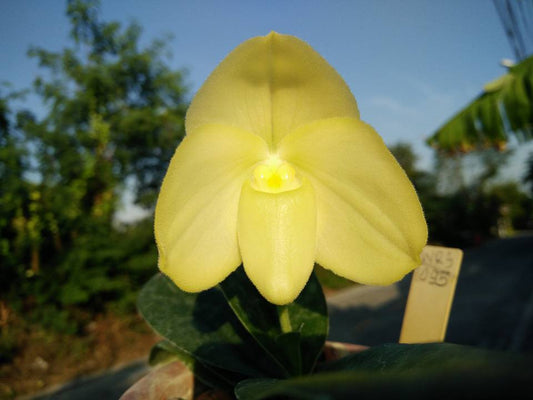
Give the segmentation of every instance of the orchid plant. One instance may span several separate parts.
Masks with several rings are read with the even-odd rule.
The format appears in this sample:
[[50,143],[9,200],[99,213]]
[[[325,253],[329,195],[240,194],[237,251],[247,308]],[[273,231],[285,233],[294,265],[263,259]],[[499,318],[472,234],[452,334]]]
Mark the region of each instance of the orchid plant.
[[240,45],[219,64],[195,96],[186,115],[186,135],[172,159],[162,185],[155,212],[155,233],[161,271],[141,291],[138,308],[145,319],[164,340],[153,348],[150,359],[154,364],[176,358],[187,364],[198,380],[211,387],[222,388],[242,399],[257,399],[283,395],[301,398],[334,398],[383,381],[383,376],[374,374],[380,368],[393,377],[407,365],[417,365],[416,374],[431,372],[441,361],[434,352],[455,354],[454,361],[474,354],[462,348],[429,345],[418,347],[392,345],[370,350],[327,364],[322,353],[328,332],[327,308],[322,289],[312,271],[315,263],[345,278],[364,284],[386,285],[397,281],[418,266],[428,233],[421,205],[412,184],[373,128],[360,120],[357,104],[346,83],[332,67],[306,43],[297,38],[273,32],[266,36],[253,38]]

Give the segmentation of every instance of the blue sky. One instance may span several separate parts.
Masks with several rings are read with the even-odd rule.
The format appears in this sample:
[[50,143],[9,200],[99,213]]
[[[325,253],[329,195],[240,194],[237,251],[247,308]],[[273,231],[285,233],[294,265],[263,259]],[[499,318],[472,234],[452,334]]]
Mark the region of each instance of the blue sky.
[[[358,101],[362,119],[374,126],[388,145],[402,140],[411,143],[421,158],[420,166],[430,168],[432,160],[432,152],[423,141],[452,115],[475,97],[484,84],[505,72],[499,61],[514,57],[491,0],[449,0],[443,1],[421,0],[377,0],[373,1],[325,0],[217,1],[213,0],[179,1],[103,0],[100,12],[104,20],[117,20],[126,23],[135,19],[144,29],[143,42],[169,34],[175,36],[170,45],[173,56],[168,63],[174,68],[187,68],[187,81],[193,94],[221,59],[239,43],[253,36],[264,35],[272,30],[297,36],[309,43],[332,64],[344,78]],[[28,87],[39,70],[35,61],[25,56],[30,44],[53,50],[59,50],[68,44],[69,25],[65,13],[65,2],[57,0],[0,0],[0,81],[10,81],[16,89]],[[517,152],[506,174],[519,178],[529,146]],[[27,104],[37,107],[32,98]]]

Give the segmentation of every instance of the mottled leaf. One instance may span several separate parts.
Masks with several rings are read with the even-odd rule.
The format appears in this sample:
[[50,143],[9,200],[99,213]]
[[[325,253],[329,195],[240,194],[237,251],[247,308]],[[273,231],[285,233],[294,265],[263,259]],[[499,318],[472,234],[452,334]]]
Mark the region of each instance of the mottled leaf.
[[[219,285],[234,312],[246,329],[258,342],[289,374],[294,375],[311,371],[323,347],[328,331],[327,307],[321,286],[313,274],[309,281],[297,299],[292,303],[286,306],[275,306],[264,299],[246,276],[244,269],[240,268]],[[290,326],[289,330],[284,331],[280,324],[280,313],[286,313],[287,321]],[[300,346],[296,350],[293,346]],[[296,359],[301,356],[301,360]]]
[[269,376],[282,376],[278,367],[266,358],[263,351],[243,328],[227,304],[221,292],[217,288],[199,293],[192,294],[183,292],[169,279],[161,274],[156,274],[141,290],[138,300],[138,307],[142,316],[153,329],[157,333],[185,353],[193,357],[204,364],[228,370],[252,377]]

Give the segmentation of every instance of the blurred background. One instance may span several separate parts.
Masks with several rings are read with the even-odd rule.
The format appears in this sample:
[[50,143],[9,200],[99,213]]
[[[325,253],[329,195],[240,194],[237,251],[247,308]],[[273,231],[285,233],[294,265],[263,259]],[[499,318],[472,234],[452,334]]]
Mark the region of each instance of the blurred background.
[[[138,290],[158,270],[151,222],[155,200],[170,157],[184,135],[184,117],[190,99],[216,65],[236,46],[248,38],[274,31],[295,35],[311,44],[341,74],[359,102],[361,118],[375,127],[414,183],[426,213],[432,244],[473,249],[500,238],[527,237],[533,228],[533,106],[533,7],[533,0],[369,1],[178,1],[74,0],[70,1],[0,0],[0,398],[32,393],[76,377],[144,357],[156,339],[137,315],[135,303]],[[317,267],[327,293],[334,292],[347,283]]]

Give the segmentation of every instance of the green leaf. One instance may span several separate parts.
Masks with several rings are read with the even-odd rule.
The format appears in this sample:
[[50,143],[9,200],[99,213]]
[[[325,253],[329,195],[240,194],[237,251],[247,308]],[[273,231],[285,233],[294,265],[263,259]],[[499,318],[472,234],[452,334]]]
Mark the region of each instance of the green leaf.
[[163,364],[179,360],[189,368],[194,373],[195,379],[197,379],[207,386],[215,388],[219,388],[231,391],[237,383],[245,377],[225,370],[213,368],[203,364],[168,341],[161,341],[152,347],[149,358],[149,364],[152,366]]
[[69,282],[60,288],[59,297],[60,302],[64,305],[68,305],[77,304],[85,302],[89,299],[89,292],[79,285],[73,282]]
[[213,289],[196,294],[186,293],[177,288],[173,282],[162,274],[156,274],[141,290],[138,300],[138,307],[141,314],[154,331],[171,343],[184,353],[189,355],[204,364],[239,373],[246,376],[256,377],[267,376],[281,376],[278,368],[267,360],[262,350],[242,327],[227,304],[221,292],[217,289]]
[[311,372],[315,365],[317,360],[320,355],[329,331],[329,325],[327,305],[322,288],[318,280],[313,273],[303,291],[295,301],[287,306],[292,329],[301,334],[301,348],[303,373]]
[[330,363],[324,365],[321,370],[325,371],[354,370],[398,372],[411,370],[430,369],[445,370],[464,369],[479,370],[493,367],[498,369],[500,365],[511,365],[515,362],[519,361],[523,358],[513,353],[495,352],[473,347],[446,343],[430,343],[428,344],[386,344],[374,347],[359,353],[352,354]]
[[154,366],[177,360],[181,361],[189,367],[192,365],[194,358],[187,354],[183,352],[178,348],[171,343],[164,340],[157,343],[151,348],[148,361],[148,364],[153,367]]
[[283,351],[284,355],[286,356],[285,365],[286,370],[291,371],[292,376],[302,375],[302,356],[301,352],[302,338],[300,332],[286,332],[288,333],[283,333],[276,337],[275,344],[273,345],[277,346],[278,352]]
[[[313,274],[297,300],[286,306],[278,307],[265,300],[250,281],[241,267],[233,273],[219,285],[232,309],[243,325],[272,358],[282,365],[287,373],[293,375],[310,372],[313,368],[324,344],[328,331],[327,307],[321,286]],[[285,313],[288,320],[289,330],[283,329],[280,324],[280,313]]]
[[523,398],[527,398],[532,374],[531,359],[512,354],[487,351],[470,347],[446,344],[410,345],[398,345],[394,344],[381,346],[350,356],[338,363],[327,371],[308,376],[292,378],[287,380],[259,379],[251,379],[240,382],[235,389],[237,399],[256,400],[282,396],[299,399],[314,399],[318,400],[335,399],[477,399],[500,398],[519,398],[516,393],[524,393]]
[[533,84],[533,55],[510,69],[507,74],[486,85],[482,93],[468,105],[452,117],[431,136],[426,142],[432,146],[449,153],[464,152],[491,147],[502,149],[512,135],[520,142],[532,139],[533,115]]

